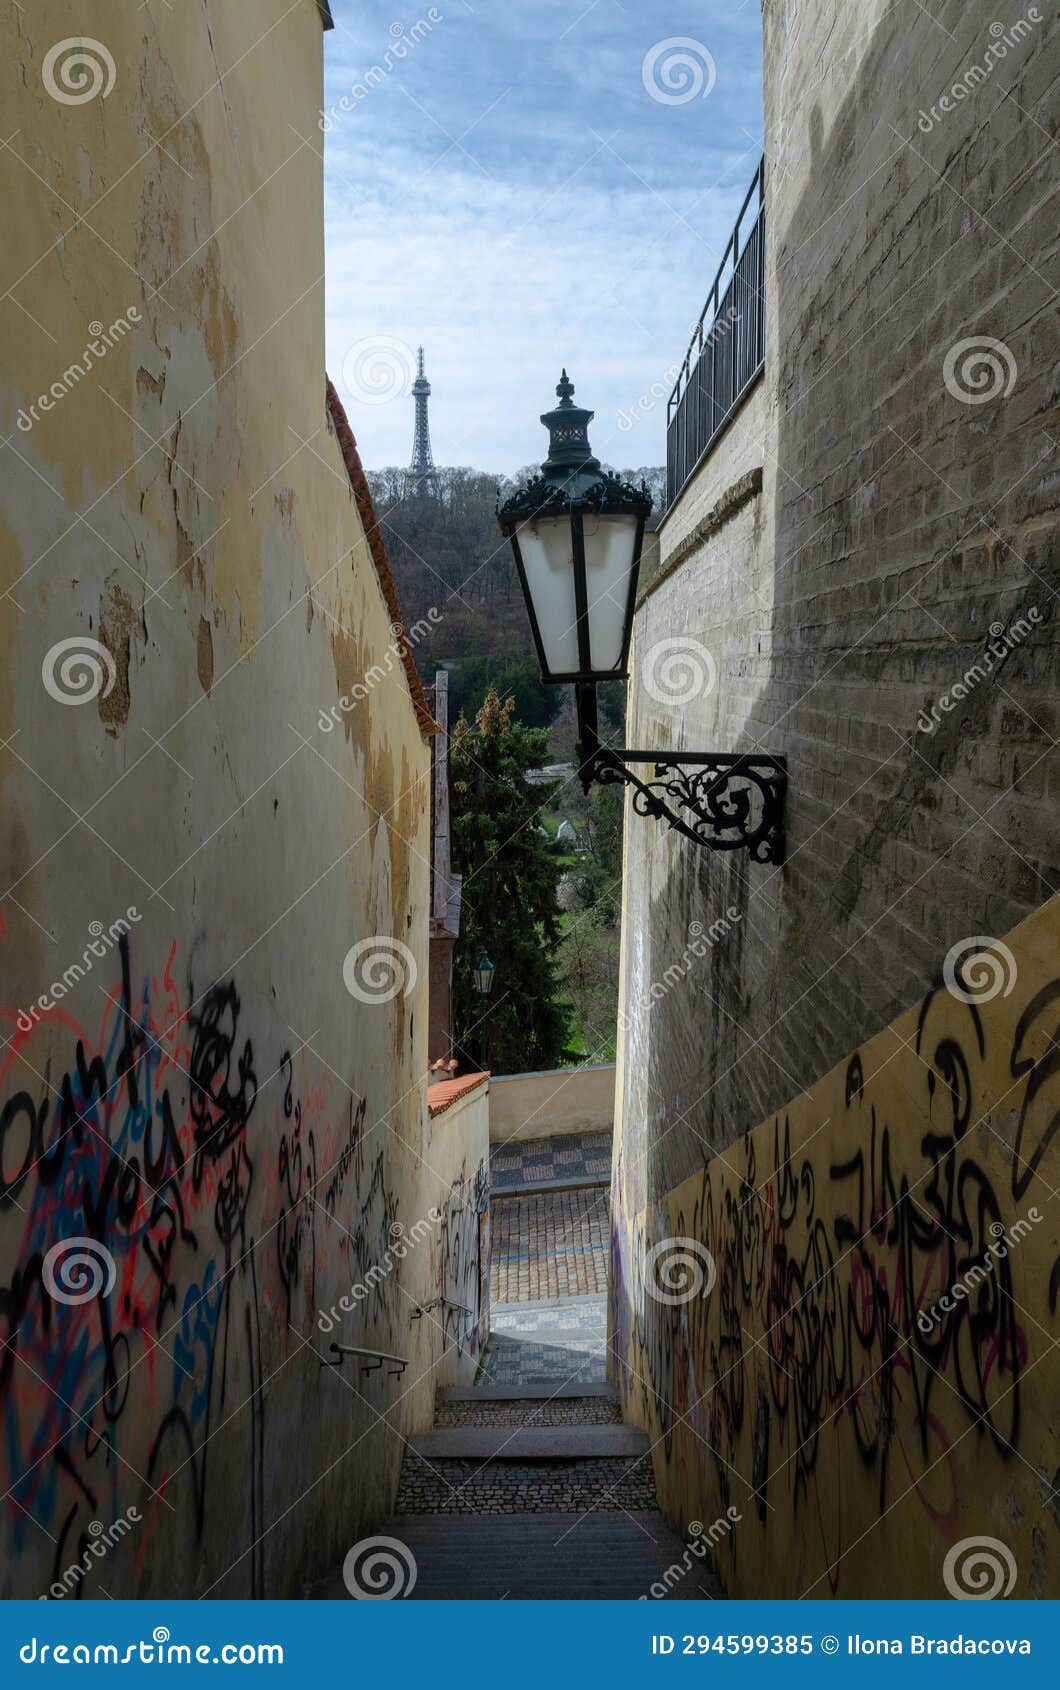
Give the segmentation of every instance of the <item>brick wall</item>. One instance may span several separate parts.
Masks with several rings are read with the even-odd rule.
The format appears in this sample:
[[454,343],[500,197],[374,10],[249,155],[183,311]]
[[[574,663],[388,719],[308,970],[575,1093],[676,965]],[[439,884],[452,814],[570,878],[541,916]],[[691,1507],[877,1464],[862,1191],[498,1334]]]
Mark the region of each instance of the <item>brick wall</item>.
[[[1057,72],[1056,17],[1047,7],[1016,9],[999,43],[993,5],[936,0],[931,7],[766,0],[767,372],[662,527],[660,569],[636,616],[629,743],[723,751],[759,748],[789,758],[788,859],[779,872],[695,849],[652,821],[628,816],[620,1053],[620,1194],[633,1214],[814,1080],[926,989],[947,949],[963,936],[1005,933],[1060,886],[1057,637],[1056,317],[1051,284],[1058,231],[1047,117]],[[958,347],[983,336],[996,340],[1002,391],[984,404]],[[1010,631],[1021,616],[1026,632],[962,700],[951,695],[1000,625]],[[760,468],[763,485],[689,551],[686,537],[744,476]],[[683,639],[709,684],[665,669]],[[944,696],[955,707],[924,733],[917,723]],[[690,932],[724,920],[708,944]],[[666,968],[688,966],[660,992]]]

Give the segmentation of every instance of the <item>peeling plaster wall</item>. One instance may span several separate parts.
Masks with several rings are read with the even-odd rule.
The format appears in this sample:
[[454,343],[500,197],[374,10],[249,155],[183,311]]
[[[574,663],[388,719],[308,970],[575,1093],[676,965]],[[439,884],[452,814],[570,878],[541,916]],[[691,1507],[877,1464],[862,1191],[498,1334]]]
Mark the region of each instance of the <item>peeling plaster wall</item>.
[[[131,1505],[140,1521],[77,1585],[85,1596],[297,1595],[386,1514],[396,1489],[401,1431],[430,1424],[440,1335],[407,1314],[433,1290],[432,1252],[411,1252],[356,1305],[343,1336],[409,1358],[402,1379],[318,1368],[318,1320],[449,1188],[424,1164],[429,756],[401,665],[385,663],[391,622],[325,406],[320,102],[323,36],[316,5],[261,0],[249,35],[244,8],[205,0],[177,8],[108,8],[97,24],[116,74],[107,97],[63,104],[44,85],[48,47],[85,29],[84,9],[44,0],[0,18],[10,146],[1,159],[7,220],[0,526],[0,1243],[3,1595],[41,1595]],[[347,990],[342,965],[353,943],[375,936],[404,945],[396,991]],[[76,1239],[97,1262],[102,1293],[74,1303],[52,1257]],[[328,736],[316,724],[376,661],[382,678]],[[79,377],[70,368],[119,318],[127,325]]]

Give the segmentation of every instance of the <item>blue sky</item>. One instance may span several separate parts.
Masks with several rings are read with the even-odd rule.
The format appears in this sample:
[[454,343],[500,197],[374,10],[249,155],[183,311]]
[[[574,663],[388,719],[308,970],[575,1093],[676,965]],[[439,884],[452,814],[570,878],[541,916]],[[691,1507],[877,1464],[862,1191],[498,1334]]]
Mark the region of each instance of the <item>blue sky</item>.
[[761,151],[761,27],[758,1],[661,4],[653,0],[449,0],[400,8],[398,0],[332,0],[336,28],[325,37],[328,360],[368,467],[407,463],[412,439],[411,358],[421,341],[426,351],[434,461],[508,473],[543,456],[547,438],[538,420],[566,363],[581,401],[594,409],[593,448],[609,463],[632,468],[664,462],[665,398]]

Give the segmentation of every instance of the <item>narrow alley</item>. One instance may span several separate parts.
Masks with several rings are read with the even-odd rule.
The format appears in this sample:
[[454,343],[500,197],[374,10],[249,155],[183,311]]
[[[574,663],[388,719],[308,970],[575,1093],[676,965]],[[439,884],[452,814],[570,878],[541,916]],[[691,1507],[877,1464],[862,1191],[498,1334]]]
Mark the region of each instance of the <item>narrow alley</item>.
[[[354,1556],[346,1571],[361,1597],[372,1580],[371,1556],[382,1588],[410,1563],[417,1571],[410,1599],[711,1598],[723,1594],[700,1553],[692,1553],[659,1514],[647,1435],[623,1423],[618,1389],[607,1381],[608,1213],[612,1134],[597,1132],[534,1139],[495,1148],[491,1158],[491,1327],[489,1344],[473,1387],[437,1389],[433,1430],[408,1440],[394,1515],[370,1541],[363,1563]],[[336,1597],[347,1594],[340,1579],[311,1594]],[[394,1546],[389,1555],[379,1547],[389,1538]]]

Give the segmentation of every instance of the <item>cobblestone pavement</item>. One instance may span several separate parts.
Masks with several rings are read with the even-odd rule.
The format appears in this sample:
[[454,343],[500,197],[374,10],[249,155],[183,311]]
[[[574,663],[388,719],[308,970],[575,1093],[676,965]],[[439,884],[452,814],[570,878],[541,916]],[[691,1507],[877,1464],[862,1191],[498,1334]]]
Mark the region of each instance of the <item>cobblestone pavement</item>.
[[437,1459],[428,1463],[408,1451],[403,1464],[396,1508],[397,1515],[434,1513],[488,1515],[519,1513],[568,1513],[576,1517],[581,1511],[652,1510],[658,1508],[650,1456],[632,1463],[624,1458],[577,1459],[564,1462],[483,1462]]
[[476,1386],[495,1386],[606,1383],[606,1298],[605,1294],[530,1303],[494,1304],[491,1309],[492,1332]]
[[608,1187],[597,1185],[554,1192],[494,1198],[490,1210],[491,1240],[490,1290],[492,1304],[606,1292],[610,1243]]
[[492,1192],[520,1191],[535,1184],[583,1180],[609,1185],[611,1173],[612,1132],[604,1131],[530,1140],[499,1147],[492,1152],[490,1162]]
[[598,1398],[558,1398],[551,1400],[467,1401],[437,1404],[434,1423],[435,1428],[510,1426],[535,1428],[547,1426],[621,1424],[621,1404],[616,1400]]

